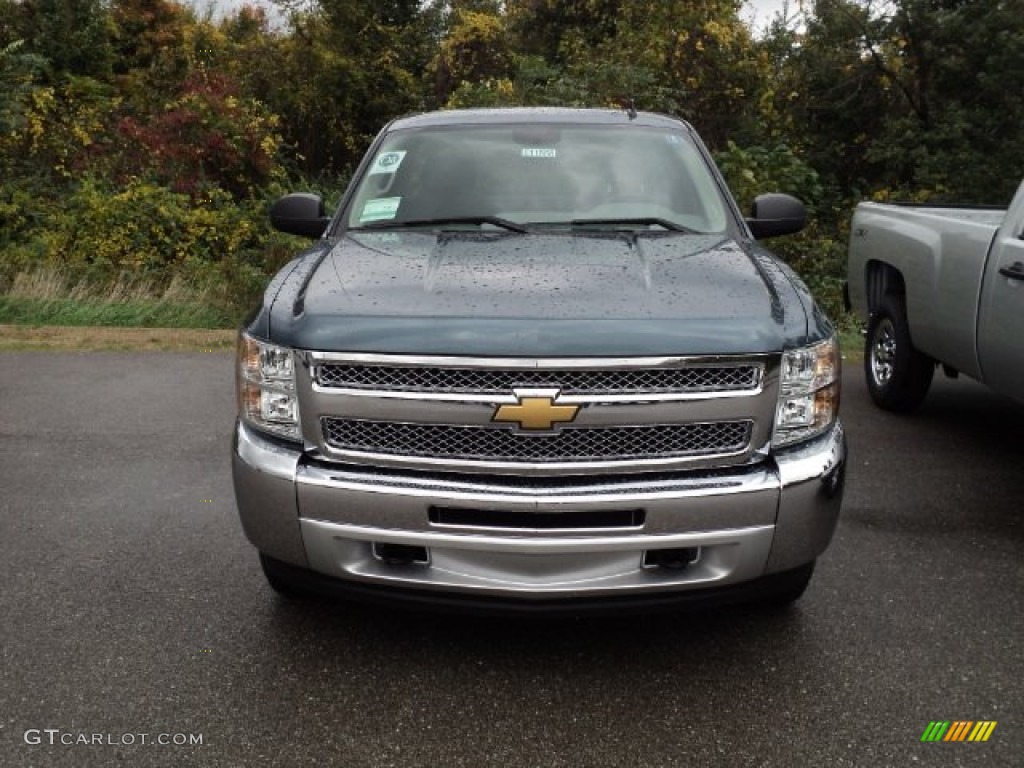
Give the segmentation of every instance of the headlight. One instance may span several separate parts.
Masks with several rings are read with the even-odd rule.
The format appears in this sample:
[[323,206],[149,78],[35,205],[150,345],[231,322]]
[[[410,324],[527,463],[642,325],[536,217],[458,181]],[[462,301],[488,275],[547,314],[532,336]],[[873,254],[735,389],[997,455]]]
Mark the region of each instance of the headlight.
[[840,389],[840,357],[836,338],[832,337],[826,341],[806,347],[783,352],[780,376],[780,388],[772,443],[773,447],[779,447],[812,438],[824,432],[835,422],[838,413]]
[[295,362],[292,350],[252,339],[243,333],[238,336],[238,366],[237,375],[239,412],[242,419],[260,429],[291,439],[300,440],[299,411],[295,388]]

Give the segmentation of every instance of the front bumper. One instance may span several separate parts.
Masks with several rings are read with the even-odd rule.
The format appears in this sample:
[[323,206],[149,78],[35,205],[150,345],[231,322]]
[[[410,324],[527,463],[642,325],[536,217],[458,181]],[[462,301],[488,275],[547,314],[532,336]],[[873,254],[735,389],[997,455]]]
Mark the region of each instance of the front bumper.
[[[745,584],[810,563],[826,548],[835,529],[843,490],[846,439],[840,424],[819,439],[756,464],[724,470],[590,478],[528,478],[412,473],[316,462],[239,424],[235,433],[233,469],[237,503],[246,536],[264,555],[354,585],[416,592],[540,602],[569,598],[652,597]],[[489,519],[529,520],[529,513],[565,512],[567,516],[642,509],[642,524],[596,528],[502,527],[437,522],[436,510],[487,511]],[[687,563],[677,568],[654,564],[658,550],[685,551]],[[411,562],[385,556],[395,546],[425,554]]]

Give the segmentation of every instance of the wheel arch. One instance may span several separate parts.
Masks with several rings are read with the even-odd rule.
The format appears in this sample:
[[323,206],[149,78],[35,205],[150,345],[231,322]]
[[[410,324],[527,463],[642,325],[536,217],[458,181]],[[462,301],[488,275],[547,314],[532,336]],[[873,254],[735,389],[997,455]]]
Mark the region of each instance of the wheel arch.
[[875,259],[867,262],[865,266],[865,277],[867,309],[869,315],[875,314],[881,306],[885,296],[890,295],[902,297],[905,303],[906,291],[906,284],[902,272],[891,264]]

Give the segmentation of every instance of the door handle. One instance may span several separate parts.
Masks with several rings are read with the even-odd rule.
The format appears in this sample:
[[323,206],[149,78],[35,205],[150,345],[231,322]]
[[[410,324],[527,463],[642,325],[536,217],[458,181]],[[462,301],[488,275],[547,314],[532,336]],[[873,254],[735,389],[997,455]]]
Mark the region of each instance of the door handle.
[[1024,280],[1024,262],[1017,261],[1008,267],[1003,267],[999,269],[999,274],[1013,280]]

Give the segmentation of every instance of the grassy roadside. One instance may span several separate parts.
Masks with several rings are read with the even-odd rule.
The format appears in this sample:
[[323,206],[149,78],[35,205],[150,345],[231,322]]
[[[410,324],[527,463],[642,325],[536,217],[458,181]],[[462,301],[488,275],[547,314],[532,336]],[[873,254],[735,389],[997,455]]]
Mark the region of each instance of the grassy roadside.
[[122,350],[131,351],[174,351],[221,352],[233,349],[236,331],[232,330],[208,329],[97,327],[8,325],[0,324],[0,351],[29,350],[72,351]]
[[0,322],[17,325],[102,326],[135,327],[210,328],[230,326],[230,319],[224,311],[198,302],[179,303],[163,301],[131,300],[126,301],[94,300],[82,300],[71,298],[38,299],[15,296],[0,296]]
[[843,359],[846,364],[858,364],[862,362],[864,357],[863,353],[864,339],[859,330],[841,330],[839,336],[841,354]]
[[177,279],[160,288],[143,280],[131,280],[125,277],[106,284],[98,284],[72,280],[58,268],[43,266],[34,270],[18,273],[0,293],[0,323],[13,325],[96,326],[190,328],[230,328],[236,324],[235,312],[207,291],[198,290]]
[[103,286],[71,281],[58,269],[44,267],[34,271],[19,273],[0,295],[0,350],[40,349],[45,350],[171,350],[212,351],[232,348],[236,314],[207,293],[195,290],[176,280],[159,290],[147,283],[121,280]]

